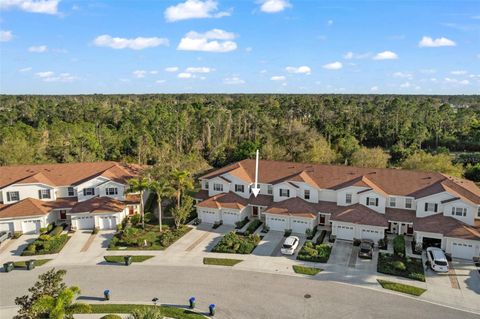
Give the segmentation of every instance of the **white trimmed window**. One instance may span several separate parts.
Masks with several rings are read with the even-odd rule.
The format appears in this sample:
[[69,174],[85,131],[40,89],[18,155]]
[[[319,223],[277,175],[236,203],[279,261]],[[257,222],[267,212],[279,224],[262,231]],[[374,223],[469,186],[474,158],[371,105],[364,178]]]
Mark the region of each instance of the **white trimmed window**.
[[406,198],[405,201],[405,208],[408,208],[409,209],[413,207],[413,200],[410,198]]
[[42,189],[40,190],[39,191],[39,199],[50,199],[51,197],[50,190],[48,189]]
[[114,187],[110,188],[106,188],[106,195],[118,195],[118,188],[113,188]]
[[12,192],[7,192],[7,200],[10,201],[18,201],[19,199],[19,192],[17,191],[10,191]]
[[91,196],[95,195],[95,189],[93,188],[84,188],[83,191],[83,195],[86,196]]
[[213,187],[214,189],[214,191],[221,191],[219,192],[223,191],[223,184],[214,183]]
[[351,204],[352,202],[352,195],[351,193],[347,193],[345,196],[345,203],[347,204]]
[[367,205],[370,206],[378,206],[378,202],[379,202],[378,198],[367,197],[366,200]]
[[207,181],[205,181],[205,185],[204,183],[205,187],[205,189],[207,189],[208,191],[209,187],[209,182]]
[[279,189],[279,193],[280,197],[291,197],[289,196],[290,192],[289,189]]
[[267,193],[268,195],[272,195],[273,193],[273,185],[267,185]]
[[456,207],[452,207],[452,216],[461,216],[466,217],[467,213],[467,208]]
[[437,212],[438,210],[438,204],[434,203],[425,203],[425,211],[428,212]]
[[310,198],[310,190],[304,190],[304,199],[309,200]]
[[394,197],[390,197],[389,200],[389,206],[392,207],[396,207],[396,198]]
[[235,192],[239,192],[243,193],[244,191],[244,185],[239,184],[235,184]]
[[75,195],[74,188],[72,187],[68,187],[67,190],[67,194],[70,198],[71,197]]

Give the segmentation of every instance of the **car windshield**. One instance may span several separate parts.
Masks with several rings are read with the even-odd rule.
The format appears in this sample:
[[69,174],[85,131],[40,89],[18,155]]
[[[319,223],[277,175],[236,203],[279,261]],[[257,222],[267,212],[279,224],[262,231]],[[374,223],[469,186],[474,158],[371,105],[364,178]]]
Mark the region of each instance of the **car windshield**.
[[365,250],[369,250],[371,249],[371,245],[368,243],[362,243],[360,247],[362,251]]
[[436,263],[436,264],[440,266],[447,266],[448,264],[446,261],[438,260],[434,262]]
[[370,251],[370,247],[361,247],[360,251],[364,253],[366,253]]
[[283,248],[291,248],[292,246],[292,244],[286,244],[288,243],[284,244],[283,243]]

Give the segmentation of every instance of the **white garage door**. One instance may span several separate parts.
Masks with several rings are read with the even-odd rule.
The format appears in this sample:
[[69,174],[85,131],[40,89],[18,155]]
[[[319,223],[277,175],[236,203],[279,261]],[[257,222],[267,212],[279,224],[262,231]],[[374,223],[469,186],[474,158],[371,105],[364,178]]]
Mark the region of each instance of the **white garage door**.
[[22,222],[22,230],[24,234],[33,233],[37,233],[40,231],[41,225],[41,221],[39,220],[26,220]]
[[209,211],[200,211],[199,216],[199,217],[202,221],[202,223],[208,223],[212,224],[219,220],[217,212]]
[[236,222],[240,219],[237,217],[241,214],[238,213],[238,214],[234,212],[222,212],[222,216],[223,224],[230,225],[235,225],[235,221]]
[[0,223],[0,231],[5,231],[9,232],[13,234],[14,230],[14,223],[12,222],[6,222],[4,223]]
[[291,223],[292,228],[292,232],[295,233],[301,234],[305,234],[306,230],[306,229],[310,228],[311,224],[309,221],[292,219],[292,225]]
[[116,217],[114,216],[101,216],[99,220],[99,228],[102,229],[116,229]]
[[451,248],[451,253],[452,257],[456,258],[467,259],[472,259],[474,255],[475,251],[475,247],[471,244],[468,244],[459,242],[453,242]]
[[361,239],[369,239],[374,241],[378,241],[380,239],[384,238],[383,231],[367,229],[362,229],[361,234]]
[[338,225],[337,228],[336,234],[336,238],[340,239],[349,240],[353,240],[354,234],[354,227],[350,226],[349,226]]
[[288,227],[287,218],[283,217],[268,217],[267,220],[267,224],[270,228],[271,230],[280,231],[286,231],[284,230],[289,228]]
[[86,216],[82,217],[77,217],[76,219],[77,229],[81,230],[86,229],[93,229],[95,225],[94,217],[92,216]]

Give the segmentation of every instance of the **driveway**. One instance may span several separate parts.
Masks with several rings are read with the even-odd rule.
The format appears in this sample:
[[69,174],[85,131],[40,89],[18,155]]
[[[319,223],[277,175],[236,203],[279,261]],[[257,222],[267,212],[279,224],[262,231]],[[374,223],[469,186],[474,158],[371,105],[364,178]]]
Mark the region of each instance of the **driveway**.
[[5,261],[12,257],[19,256],[27,246],[38,238],[39,234],[25,234],[17,239],[9,239],[1,244],[0,249],[0,260]]
[[284,240],[284,232],[276,231],[271,231],[265,234],[263,238],[254,250],[252,254],[259,256],[276,256],[279,251],[282,244]]
[[344,267],[348,266],[350,260],[350,256],[352,255],[353,246],[352,242],[348,241],[339,240],[337,239],[334,243],[332,249],[330,257],[328,263],[334,266],[339,266]]

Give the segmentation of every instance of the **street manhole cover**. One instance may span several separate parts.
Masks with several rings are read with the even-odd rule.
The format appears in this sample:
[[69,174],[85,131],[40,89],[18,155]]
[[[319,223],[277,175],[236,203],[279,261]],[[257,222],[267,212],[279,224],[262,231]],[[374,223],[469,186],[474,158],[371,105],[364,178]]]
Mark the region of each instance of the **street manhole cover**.
[[307,299],[311,298],[311,295],[310,294],[306,294],[305,293],[304,298]]

